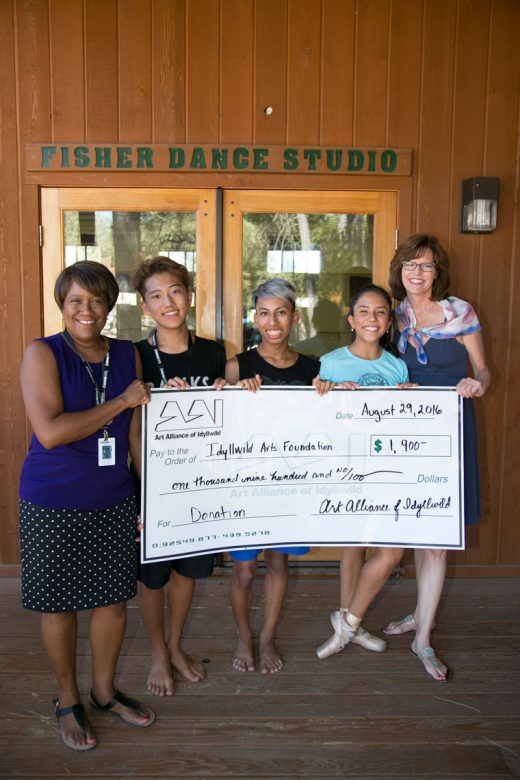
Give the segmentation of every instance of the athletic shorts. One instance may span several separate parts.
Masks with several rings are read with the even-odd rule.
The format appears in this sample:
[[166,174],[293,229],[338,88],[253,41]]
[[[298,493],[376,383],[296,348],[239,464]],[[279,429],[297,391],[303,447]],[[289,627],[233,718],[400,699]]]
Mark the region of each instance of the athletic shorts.
[[[262,549],[240,549],[238,550],[228,551],[228,553],[232,559],[240,561],[251,561],[256,559],[264,550]],[[308,554],[310,547],[305,547],[281,547],[269,548],[289,555],[302,556]]]
[[214,563],[214,554],[207,554],[196,556],[166,561],[152,562],[139,564],[138,573],[138,580],[150,589],[159,589],[164,587],[169,582],[172,571],[177,571],[180,575],[190,579],[201,579],[209,577],[213,573]]

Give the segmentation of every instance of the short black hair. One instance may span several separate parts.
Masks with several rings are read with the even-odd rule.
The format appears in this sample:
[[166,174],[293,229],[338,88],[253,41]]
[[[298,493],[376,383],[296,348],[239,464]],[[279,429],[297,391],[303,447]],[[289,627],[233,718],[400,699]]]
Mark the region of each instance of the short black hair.
[[183,265],[165,256],[159,255],[141,262],[132,275],[132,282],[134,289],[138,291],[144,301],[146,290],[145,284],[148,278],[157,274],[164,273],[168,273],[174,276],[183,287],[189,292],[192,290],[192,282],[190,273]]
[[64,300],[74,282],[92,294],[101,297],[110,312],[113,308],[119,295],[119,289],[116,279],[110,270],[104,264],[94,261],[79,261],[65,268],[57,277],[54,288],[54,297],[59,309],[63,310]]

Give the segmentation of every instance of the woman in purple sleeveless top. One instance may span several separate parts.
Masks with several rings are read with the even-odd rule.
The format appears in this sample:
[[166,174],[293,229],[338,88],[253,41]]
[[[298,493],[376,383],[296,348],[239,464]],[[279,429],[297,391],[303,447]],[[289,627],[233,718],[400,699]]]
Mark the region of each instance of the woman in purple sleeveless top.
[[[410,381],[425,386],[454,386],[463,398],[464,446],[464,507],[466,525],[478,522],[480,511],[480,488],[476,424],[473,399],[485,395],[491,381],[491,374],[486,363],[480,324],[470,303],[449,295],[449,258],[435,236],[417,233],[410,236],[399,246],[390,265],[390,285],[393,296],[400,302],[396,310],[396,338],[398,349],[408,366]],[[418,600],[414,613],[387,625],[383,632],[389,635],[415,631],[411,649],[435,681],[445,681],[448,676],[448,668],[437,656],[430,643],[430,634],[433,629],[446,573],[446,550],[416,549],[415,554]],[[468,376],[468,362],[474,376]]]
[[100,263],[85,261],[66,268],[57,278],[54,294],[64,319],[64,332],[31,343],[25,353],[21,374],[22,391],[33,434],[20,479],[20,537],[22,572],[22,606],[42,613],[42,639],[58,684],[58,697],[54,702],[62,740],[68,748],[82,752],[96,747],[97,739],[81,703],[76,677],[77,610],[92,610],[89,625],[92,660],[92,682],[90,704],[93,708],[116,715],[129,724],[142,727],[151,725],[155,715],[147,708],[114,689],[116,665],[126,626],[126,601],[136,594],[136,566],[135,543],[137,520],[134,483],[128,467],[128,451],[139,471],[140,441],[140,405],[149,401],[149,389],[141,378],[140,364],[132,342],[109,339],[100,335],[119,292],[114,276]]

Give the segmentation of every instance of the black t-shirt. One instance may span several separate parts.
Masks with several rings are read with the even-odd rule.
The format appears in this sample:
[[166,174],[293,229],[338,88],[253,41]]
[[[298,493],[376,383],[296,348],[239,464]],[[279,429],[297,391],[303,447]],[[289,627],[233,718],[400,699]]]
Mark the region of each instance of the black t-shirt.
[[237,355],[240,379],[252,378],[257,374],[261,375],[263,385],[312,385],[312,381],[319,373],[320,365],[319,361],[300,353],[294,365],[284,368],[279,368],[272,365],[262,358],[257,349],[252,349]]
[[[159,351],[160,356],[167,379],[179,376],[188,381],[191,387],[211,387],[217,378],[223,378],[225,374],[226,357],[224,347],[218,343],[204,338],[191,336],[192,342],[187,351],[176,354],[170,354]],[[158,389],[161,385],[161,376],[153,346],[146,339],[136,343],[143,365],[143,380]]]

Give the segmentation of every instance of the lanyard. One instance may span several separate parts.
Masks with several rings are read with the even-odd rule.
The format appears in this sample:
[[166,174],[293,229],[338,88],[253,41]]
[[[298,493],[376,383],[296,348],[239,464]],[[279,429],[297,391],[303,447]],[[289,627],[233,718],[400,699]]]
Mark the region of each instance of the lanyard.
[[[153,348],[158,368],[160,373],[162,384],[161,386],[165,386],[168,380],[157,344],[157,330],[154,330],[151,336],[151,344]],[[188,331],[188,339],[187,360],[188,369],[187,372],[188,376],[186,378],[191,385],[191,363],[192,339],[192,334]]]
[[76,347],[69,333],[65,330],[62,335],[65,340],[74,351],[80,358],[87,372],[95,390],[95,398],[96,406],[103,404],[105,401],[110,365],[110,351],[108,347],[103,363],[103,371],[102,384],[100,388],[95,378],[90,364],[79,351]]

